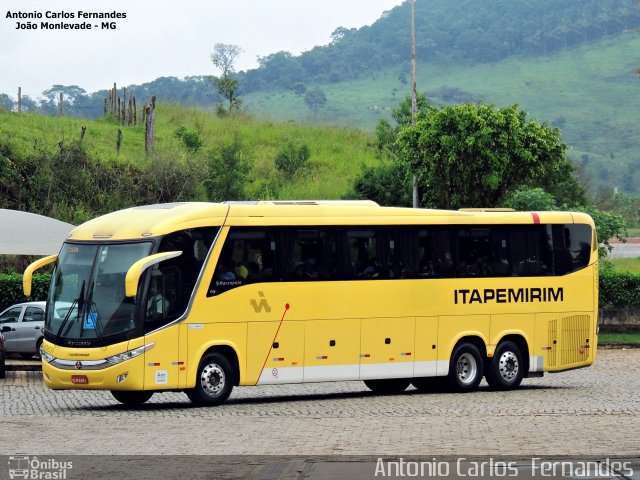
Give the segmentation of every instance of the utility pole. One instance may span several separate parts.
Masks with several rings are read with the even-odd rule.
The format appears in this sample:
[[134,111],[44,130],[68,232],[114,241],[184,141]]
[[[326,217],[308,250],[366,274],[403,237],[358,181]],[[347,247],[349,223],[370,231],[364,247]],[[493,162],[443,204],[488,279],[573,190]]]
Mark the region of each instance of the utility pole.
[[[412,88],[411,101],[412,99],[411,108],[412,125],[413,123],[415,125],[417,110],[416,62],[415,30],[415,0],[410,0],[410,16],[411,56],[411,78]],[[412,194],[413,202],[413,208],[419,208],[419,195],[417,183],[417,176],[414,172],[413,179],[413,190]]]

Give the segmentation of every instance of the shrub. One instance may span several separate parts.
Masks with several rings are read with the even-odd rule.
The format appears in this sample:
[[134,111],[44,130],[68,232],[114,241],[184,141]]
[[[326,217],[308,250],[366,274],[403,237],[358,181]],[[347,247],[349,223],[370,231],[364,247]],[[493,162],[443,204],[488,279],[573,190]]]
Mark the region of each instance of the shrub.
[[303,143],[298,144],[292,141],[287,141],[278,151],[275,161],[276,168],[286,176],[290,178],[297,174],[301,173],[306,167],[311,154],[308,146]]
[[195,153],[203,146],[203,142],[197,132],[188,130],[186,127],[182,126],[176,130],[175,135],[182,143],[188,152]]
[[599,288],[599,304],[600,308],[619,308],[640,307],[640,274],[609,268],[602,268],[600,271]]
[[47,295],[51,276],[50,274],[39,274],[33,276],[32,295],[29,297],[25,297],[22,290],[22,274],[2,274],[0,277],[0,311],[14,304],[23,302],[45,300]]

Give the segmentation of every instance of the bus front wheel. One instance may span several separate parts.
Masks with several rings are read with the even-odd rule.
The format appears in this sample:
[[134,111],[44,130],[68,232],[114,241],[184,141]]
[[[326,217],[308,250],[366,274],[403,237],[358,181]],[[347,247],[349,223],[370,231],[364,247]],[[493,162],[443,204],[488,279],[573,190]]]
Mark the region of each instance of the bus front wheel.
[[408,387],[410,383],[410,379],[381,379],[377,380],[365,380],[364,382],[367,387],[371,390],[376,393],[383,394],[389,394],[400,393]]
[[487,364],[486,380],[490,387],[496,390],[508,390],[516,388],[520,385],[524,375],[524,364],[521,351],[515,343],[510,341],[506,341],[498,345],[494,354]]
[[143,404],[149,400],[153,396],[153,392],[145,391],[111,391],[112,396],[119,402],[127,406],[138,406]]
[[451,357],[449,372],[447,379],[449,387],[451,391],[460,393],[469,392],[475,390],[479,384],[483,376],[483,368],[484,366],[481,353],[477,347],[470,343],[462,343],[455,348]]
[[230,396],[234,383],[234,372],[230,362],[224,355],[214,352],[204,356],[199,364],[195,387],[185,392],[194,405],[205,406],[214,406],[222,404]]

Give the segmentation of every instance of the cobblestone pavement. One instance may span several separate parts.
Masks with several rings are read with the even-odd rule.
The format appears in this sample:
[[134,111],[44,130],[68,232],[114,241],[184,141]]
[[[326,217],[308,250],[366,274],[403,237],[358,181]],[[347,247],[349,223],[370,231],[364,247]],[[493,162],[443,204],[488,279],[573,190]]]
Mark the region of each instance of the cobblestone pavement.
[[491,392],[484,386],[472,394],[421,394],[410,388],[401,395],[375,396],[360,382],[321,383],[317,384],[236,388],[228,403],[219,407],[193,408],[183,393],[156,394],[149,403],[138,409],[129,409],[118,404],[108,392],[49,391],[43,386],[40,372],[7,372],[7,378],[0,381],[0,454],[123,454],[127,455],[164,454],[348,455],[593,455],[640,456],[640,349],[599,351],[596,363],[589,368],[545,376],[540,379],[525,379],[521,388],[511,392]]

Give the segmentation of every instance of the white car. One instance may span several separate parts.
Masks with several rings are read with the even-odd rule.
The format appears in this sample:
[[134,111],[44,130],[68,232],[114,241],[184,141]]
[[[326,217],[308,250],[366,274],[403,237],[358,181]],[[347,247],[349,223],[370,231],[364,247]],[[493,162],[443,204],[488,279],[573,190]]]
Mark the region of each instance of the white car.
[[4,338],[5,348],[7,354],[12,353],[19,353],[25,358],[30,358],[34,356],[40,357],[40,349],[44,334],[44,324],[45,302],[28,302],[14,305],[6,309],[0,313],[0,331]]

